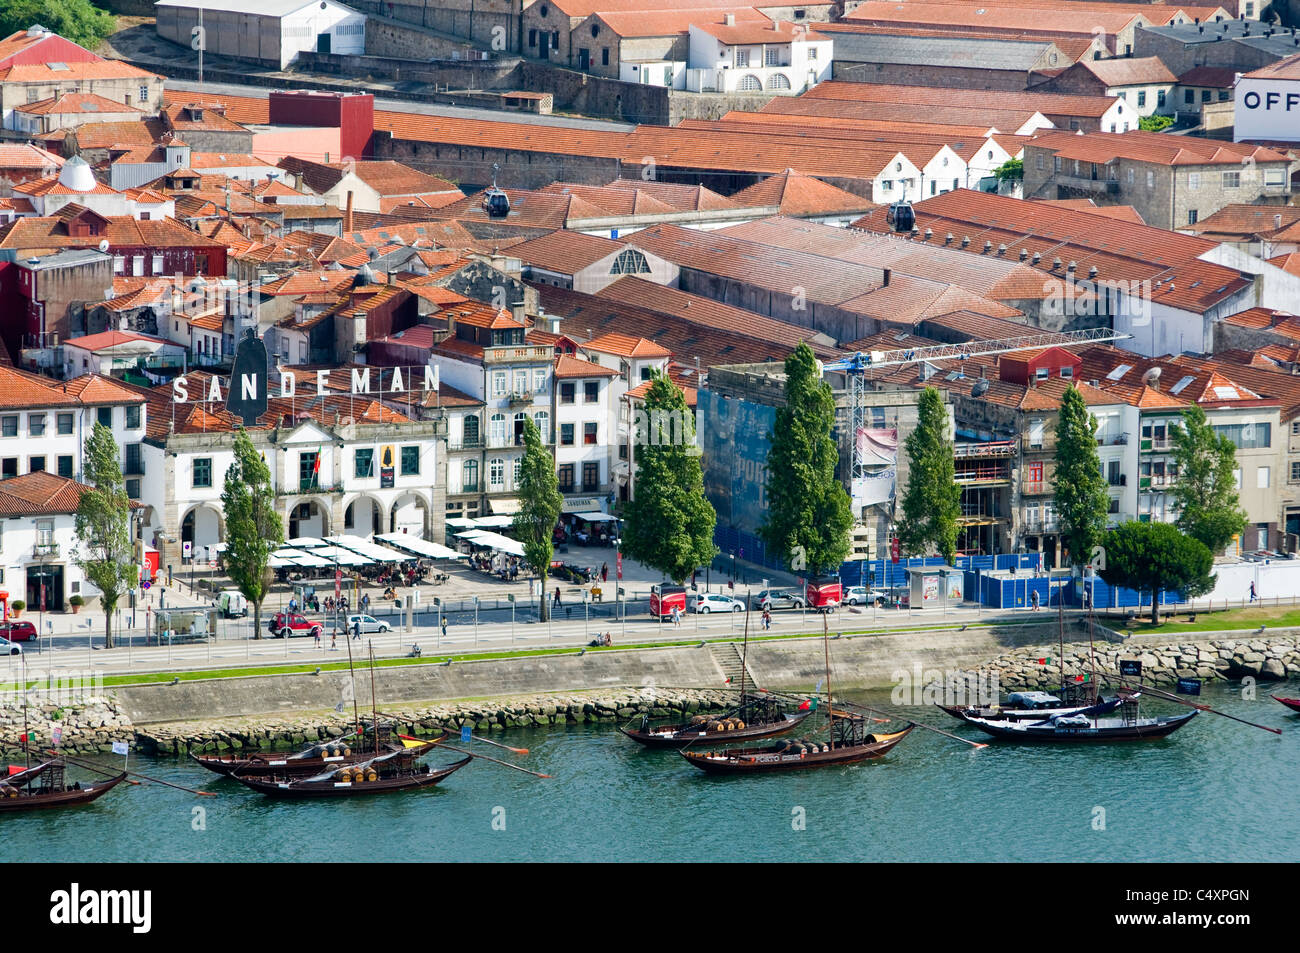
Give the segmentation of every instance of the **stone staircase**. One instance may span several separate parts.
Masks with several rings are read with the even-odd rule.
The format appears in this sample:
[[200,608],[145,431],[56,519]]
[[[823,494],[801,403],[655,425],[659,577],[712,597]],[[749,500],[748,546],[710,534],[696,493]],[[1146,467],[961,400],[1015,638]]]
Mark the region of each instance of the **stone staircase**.
[[740,646],[732,641],[724,643],[709,643],[708,648],[715,663],[723,675],[723,679],[730,679],[727,688],[740,689],[742,671],[746,688],[757,687],[752,672],[744,666]]

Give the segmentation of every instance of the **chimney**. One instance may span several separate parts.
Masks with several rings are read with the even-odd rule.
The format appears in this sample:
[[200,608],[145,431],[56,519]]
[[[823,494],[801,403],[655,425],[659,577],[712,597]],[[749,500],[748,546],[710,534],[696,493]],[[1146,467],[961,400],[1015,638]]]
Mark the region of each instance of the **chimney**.
[[1282,216],[1279,212],[1274,215],[1274,225],[1275,229],[1280,229],[1282,226]]
[[735,26],[735,16],[731,13],[727,13],[725,16],[725,26]]
[[1040,262],[1042,257],[1040,252],[1036,252],[1033,254],[1032,263],[1034,265],[1038,265]]
[[886,267],[883,271],[883,282],[882,287],[887,287],[890,285],[891,277],[891,269]]
[[968,247],[970,243],[970,239],[969,236],[963,236],[961,243],[961,247],[964,249]]
[[984,242],[982,253],[987,255],[992,248],[992,241],[986,239],[985,244]]
[[931,228],[927,227],[924,234],[925,240],[928,241],[933,237],[933,232]]
[[353,230],[353,191],[348,189],[346,200],[346,208],[343,225],[343,230],[345,234],[350,234]]
[[947,232],[945,239],[945,245],[951,244],[954,239],[954,236],[952,232]]
[[1026,248],[1022,248],[1019,253],[1019,260],[1023,262],[1028,259],[1028,252]]

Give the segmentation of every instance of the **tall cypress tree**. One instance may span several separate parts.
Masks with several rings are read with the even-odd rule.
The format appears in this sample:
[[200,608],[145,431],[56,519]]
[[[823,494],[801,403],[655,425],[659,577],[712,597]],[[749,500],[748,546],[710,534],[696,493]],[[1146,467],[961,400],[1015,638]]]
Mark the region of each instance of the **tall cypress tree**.
[[75,533],[78,543],[73,560],[100,593],[100,602],[105,618],[105,648],[113,647],[112,616],[123,593],[135,583],[138,574],[129,528],[130,501],[125,490],[123,475],[118,460],[118,447],[109,428],[97,422],[85,443],[85,476],[92,488],[82,493],[75,516]]
[[1057,426],[1055,456],[1054,497],[1061,538],[1068,551],[1070,563],[1079,567],[1089,560],[1094,548],[1100,544],[1105,533],[1109,501],[1096,444],[1096,423],[1089,413],[1083,397],[1074,385],[1069,385],[1061,401]]
[[625,505],[624,549],[629,555],[680,584],[699,566],[709,563],[718,551],[713,541],[716,513],[704,494],[702,470],[695,444],[694,421],[682,391],[665,376],[656,373],[646,394],[643,411],[638,414],[635,452],[636,476],[634,497]]
[[233,583],[254,606],[254,638],[261,639],[261,609],[273,581],[273,573],[269,566],[270,554],[282,545],[285,537],[283,522],[275,507],[275,496],[269,467],[242,427],[235,432],[233,449],[234,459],[225,474],[222,495],[222,504],[226,520],[226,546],[223,561]]
[[902,503],[903,516],[897,528],[901,547],[907,555],[923,555],[932,547],[950,564],[954,562],[959,525],[961,489],[956,483],[952,441],[948,436],[948,417],[942,397],[937,389],[928,386],[922,392],[918,406],[918,424],[904,442],[909,461],[908,485]]
[[1172,494],[1179,512],[1175,525],[1186,534],[1203,543],[1214,554],[1222,553],[1233,538],[1244,532],[1248,517],[1240,507],[1235,477],[1236,463],[1236,447],[1228,437],[1216,434],[1200,405],[1193,404],[1184,411],[1182,426],[1173,428],[1174,458],[1178,471]]
[[852,512],[849,496],[835,474],[839,451],[832,434],[835,422],[835,400],[830,386],[819,376],[815,354],[804,342],[785,361],[785,405],[777,411],[774,431],[770,434],[766,484],[767,510],[764,524],[758,531],[766,543],[789,561],[792,569],[816,574],[838,570],[851,551]]
[[519,495],[521,505],[513,520],[513,528],[523,547],[525,556],[539,576],[539,593],[540,621],[547,621],[549,614],[547,595],[547,578],[553,551],[553,535],[563,504],[563,497],[559,491],[554,460],[542,441],[540,433],[532,418],[525,416],[523,434],[525,449],[521,464]]

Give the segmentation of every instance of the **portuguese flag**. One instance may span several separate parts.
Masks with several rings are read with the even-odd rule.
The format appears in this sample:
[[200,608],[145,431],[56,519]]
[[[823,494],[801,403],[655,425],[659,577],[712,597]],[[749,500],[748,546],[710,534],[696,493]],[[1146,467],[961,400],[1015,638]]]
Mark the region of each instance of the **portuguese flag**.
[[1037,664],[1044,665],[1048,665],[1052,664],[1052,657],[1042,657],[1037,660]]
[[805,699],[804,702],[799,705],[798,710],[803,711],[815,711],[817,707],[817,700],[814,696],[813,698]]

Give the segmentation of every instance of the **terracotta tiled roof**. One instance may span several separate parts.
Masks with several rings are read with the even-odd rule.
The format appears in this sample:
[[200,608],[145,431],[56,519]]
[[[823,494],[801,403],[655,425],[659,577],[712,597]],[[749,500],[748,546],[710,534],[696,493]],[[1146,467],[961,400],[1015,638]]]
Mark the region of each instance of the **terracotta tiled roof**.
[[1292,253],[1282,255],[1269,259],[1269,263],[1274,265],[1293,275],[1300,277],[1300,253]]
[[28,170],[37,171],[50,168],[56,169],[62,166],[64,161],[60,156],[30,144],[0,143],[0,170]]
[[554,375],[558,378],[566,378],[619,377],[618,371],[566,354],[556,357]]
[[626,247],[623,243],[612,239],[565,230],[558,230],[548,235],[527,241],[512,247],[510,255],[518,257],[523,263],[556,273],[572,275],[610,255],[618,253]]
[[96,181],[93,188],[86,192],[81,192],[61,184],[58,174],[44,178],[31,180],[14,186],[14,190],[26,195],[36,196],[53,195],[77,195],[81,194],[118,195],[117,191],[100,182]]
[[1179,85],[1213,88],[1231,88],[1235,83],[1236,71],[1230,67],[1198,66],[1179,74],[1178,81]]
[[731,196],[732,201],[745,206],[777,206],[782,214],[794,216],[856,213],[875,207],[871,201],[840,189],[790,168],[779,174],[771,176]]
[[105,237],[114,247],[153,247],[224,248],[224,244],[204,237],[171,219],[138,220],[128,216],[107,216],[106,236],[74,237],[67,235],[66,223],[68,217],[87,210],[75,204],[64,207],[57,216],[22,218],[0,229],[0,248],[11,249],[79,248],[95,246]]
[[168,343],[162,339],[119,330],[109,330],[93,334],[70,338],[64,340],[64,346],[76,347],[89,351],[97,351],[126,344],[141,343],[150,343],[163,344]]
[[1051,150],[1054,154],[1065,158],[1091,162],[1106,163],[1118,158],[1169,166],[1196,165],[1241,165],[1248,157],[1258,163],[1288,161],[1281,153],[1256,145],[1140,131],[1117,133],[1094,132],[1085,136],[1063,131],[1047,131],[1036,135],[1030,145]]
[[1098,206],[1090,199],[1034,199],[1040,201],[1063,208],[1073,209],[1104,217],[1117,219],[1140,225],[1146,224],[1136,209],[1130,205]]
[[0,514],[7,517],[38,516],[76,513],[82,494],[94,488],[46,471],[36,471],[0,481]]
[[761,22],[756,20],[743,21],[738,17],[732,26],[714,19],[693,25],[727,45],[754,44],[787,44],[795,40],[808,41],[830,40],[831,37],[816,33],[806,25],[782,21]]
[[[724,17],[728,13],[733,15],[737,24],[757,23],[771,29],[773,21],[751,6],[736,6],[711,10],[703,10],[686,7],[675,9],[653,9],[614,11],[602,11],[594,15],[616,36],[624,38],[660,37],[686,34],[692,24],[706,30],[725,23]],[[738,30],[739,26],[730,29]]]
[[69,394],[61,386],[45,378],[6,366],[0,366],[0,409],[8,410],[27,408],[64,406],[75,405],[79,403],[75,395]]
[[[907,104],[915,107],[957,105],[966,107],[1010,109],[1048,114],[1069,114],[1099,118],[1115,103],[1114,97],[1086,95],[957,88],[857,83],[837,81],[818,84],[804,94],[803,99]],[[961,5],[944,4],[938,5],[949,11],[960,9]],[[1014,8],[1018,17],[1026,17],[1026,12]]]
[[1244,75],[1251,78],[1281,80],[1291,80],[1300,79],[1300,53],[1285,58],[1245,74]]
[[141,114],[141,110],[92,93],[67,93],[62,95],[15,107],[19,111],[32,115],[41,115],[75,113]]
[[1172,84],[1176,82],[1176,77],[1157,56],[1134,58],[1124,57],[1096,60],[1080,60],[1079,66],[1089,71],[1108,87],[1139,85]]
[[1194,224],[1186,226],[1183,230],[1223,240],[1247,240],[1258,237],[1273,237],[1283,230],[1300,222],[1300,206],[1266,206],[1246,204],[1229,204]]
[[649,359],[671,357],[671,352],[652,341],[642,338],[619,333],[605,333],[585,342],[581,346],[583,350],[615,355],[620,357]]
[[21,64],[0,68],[0,81],[12,83],[64,83],[75,80],[92,81],[129,79],[138,80],[160,79],[161,77],[118,60],[100,60],[95,62],[76,62],[60,64],[57,68],[54,64]]
[[463,306],[451,308],[439,314],[456,323],[491,330],[521,328],[525,326],[513,318],[510,311],[503,308],[496,310],[476,302],[470,302]]
[[[77,397],[85,404],[101,405],[114,404],[133,404],[142,402],[140,395],[116,381],[96,374],[91,374],[75,378],[67,382],[67,392]],[[81,338],[83,342],[89,339]]]
[[606,184],[605,188],[629,190],[646,193],[657,200],[680,210],[714,210],[734,208],[736,203],[723,196],[704,187],[658,181],[618,178]]

